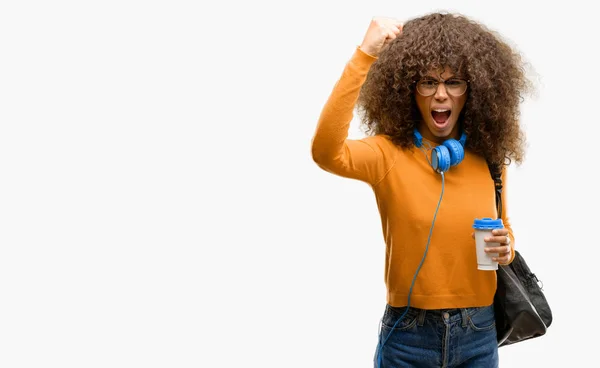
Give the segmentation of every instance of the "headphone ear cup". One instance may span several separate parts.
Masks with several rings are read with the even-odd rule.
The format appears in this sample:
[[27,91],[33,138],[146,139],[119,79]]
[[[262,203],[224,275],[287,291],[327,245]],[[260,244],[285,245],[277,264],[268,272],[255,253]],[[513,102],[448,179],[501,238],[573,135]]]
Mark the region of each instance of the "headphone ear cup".
[[464,158],[464,149],[460,142],[454,139],[448,139],[442,145],[448,148],[450,156],[450,163],[452,167],[460,163]]
[[446,146],[442,145],[443,146],[438,146],[433,149],[431,155],[431,164],[434,170],[438,172],[444,172],[448,171],[451,165],[451,156],[449,150]]

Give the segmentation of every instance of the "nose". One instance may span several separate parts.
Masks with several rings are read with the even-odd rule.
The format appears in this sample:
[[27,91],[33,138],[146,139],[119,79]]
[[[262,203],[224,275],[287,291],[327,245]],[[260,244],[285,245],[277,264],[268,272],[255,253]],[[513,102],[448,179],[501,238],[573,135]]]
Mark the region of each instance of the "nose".
[[448,96],[444,82],[440,82],[437,87],[437,89],[435,95],[434,94],[435,99],[440,100],[444,100],[448,98]]

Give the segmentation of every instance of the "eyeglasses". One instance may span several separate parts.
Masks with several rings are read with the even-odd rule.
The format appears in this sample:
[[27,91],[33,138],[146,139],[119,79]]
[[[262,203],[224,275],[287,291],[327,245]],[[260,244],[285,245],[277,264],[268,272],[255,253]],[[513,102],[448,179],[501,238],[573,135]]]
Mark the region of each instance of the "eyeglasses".
[[466,80],[456,78],[452,78],[445,81],[440,81],[433,79],[422,79],[416,83],[416,88],[418,93],[425,97],[428,97],[435,94],[437,90],[440,83],[444,84],[446,89],[447,93],[455,97],[461,96],[466,92],[468,84]]

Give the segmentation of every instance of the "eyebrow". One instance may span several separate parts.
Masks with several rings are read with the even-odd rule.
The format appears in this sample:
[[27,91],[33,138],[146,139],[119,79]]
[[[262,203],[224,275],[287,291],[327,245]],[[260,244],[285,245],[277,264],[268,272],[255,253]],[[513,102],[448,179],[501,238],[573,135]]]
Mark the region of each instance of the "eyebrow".
[[[454,75],[454,74],[449,77],[442,80],[459,79],[464,79],[464,78],[458,75]],[[427,79],[436,80],[440,80],[435,77],[428,75],[426,75],[421,78],[423,79]]]

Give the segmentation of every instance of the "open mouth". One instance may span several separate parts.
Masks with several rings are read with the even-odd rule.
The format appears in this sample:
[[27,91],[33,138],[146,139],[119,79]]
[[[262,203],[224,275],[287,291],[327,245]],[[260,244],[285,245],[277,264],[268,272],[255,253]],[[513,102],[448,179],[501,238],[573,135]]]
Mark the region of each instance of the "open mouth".
[[438,126],[444,126],[448,120],[451,114],[451,110],[449,109],[434,109],[436,110],[432,110],[432,116],[434,120]]

